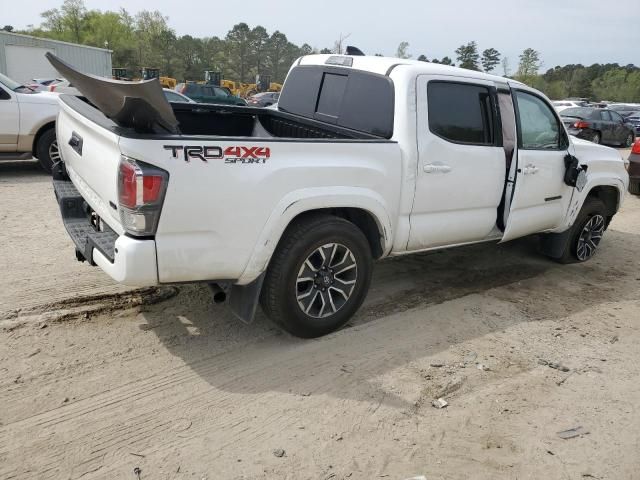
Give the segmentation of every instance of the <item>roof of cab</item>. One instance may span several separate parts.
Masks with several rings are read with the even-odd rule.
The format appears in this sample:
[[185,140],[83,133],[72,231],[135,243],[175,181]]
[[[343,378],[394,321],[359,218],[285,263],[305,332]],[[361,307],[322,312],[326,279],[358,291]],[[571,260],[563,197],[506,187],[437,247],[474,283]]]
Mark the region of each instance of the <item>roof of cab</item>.
[[[326,65],[341,68],[351,68],[375,73],[383,75],[388,75],[396,66],[409,66],[412,74],[448,75],[462,77],[481,79],[489,81],[506,82],[514,84],[519,84],[521,83],[504,77],[466,69],[428,62],[390,57],[368,56],[352,56],[332,54],[318,54],[305,56],[300,58],[296,65]],[[326,63],[330,57],[347,57],[354,60],[351,67]]]

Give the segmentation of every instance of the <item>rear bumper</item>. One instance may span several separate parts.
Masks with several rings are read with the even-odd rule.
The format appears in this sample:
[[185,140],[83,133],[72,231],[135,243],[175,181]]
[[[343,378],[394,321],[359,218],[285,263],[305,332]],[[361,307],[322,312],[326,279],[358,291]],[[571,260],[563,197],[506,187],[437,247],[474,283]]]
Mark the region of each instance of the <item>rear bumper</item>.
[[90,213],[91,209],[70,180],[54,180],[53,184],[56,197],[61,213],[64,225],[75,245],[78,258],[84,258],[92,265],[97,265],[117,282],[133,286],[152,286],[158,284],[158,277],[156,255],[156,246],[154,240],[142,240],[124,236],[120,236],[103,223],[102,230],[98,231],[92,222]]

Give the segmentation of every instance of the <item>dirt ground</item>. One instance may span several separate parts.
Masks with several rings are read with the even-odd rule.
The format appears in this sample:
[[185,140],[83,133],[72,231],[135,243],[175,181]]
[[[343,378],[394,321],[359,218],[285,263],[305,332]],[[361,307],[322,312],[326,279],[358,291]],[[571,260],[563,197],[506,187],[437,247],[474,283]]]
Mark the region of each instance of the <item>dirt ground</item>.
[[[190,285],[135,293],[114,284],[96,268],[74,262],[72,245],[61,224],[48,178],[30,163],[0,163],[0,272],[0,479],[136,479],[136,466],[142,479],[405,479],[422,475],[427,479],[639,479],[640,457],[640,255],[640,197],[627,196],[623,210],[615,217],[596,257],[586,264],[561,266],[538,255],[534,238],[499,245],[489,244],[379,261],[366,304],[346,329],[320,339],[305,342],[280,332],[261,313],[251,326],[238,322],[221,306],[214,306],[206,287]],[[578,436],[564,440],[557,433],[581,426]],[[437,410],[431,402],[441,397],[449,404]]]

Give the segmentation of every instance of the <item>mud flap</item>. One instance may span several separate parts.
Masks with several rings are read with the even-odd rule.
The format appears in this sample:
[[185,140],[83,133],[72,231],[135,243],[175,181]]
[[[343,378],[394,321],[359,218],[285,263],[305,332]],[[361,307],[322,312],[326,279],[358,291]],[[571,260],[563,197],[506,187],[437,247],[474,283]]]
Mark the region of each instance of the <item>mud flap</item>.
[[246,285],[233,285],[230,290],[228,304],[231,311],[237,318],[247,324],[253,321],[259,301],[260,294],[265,275],[264,272],[254,281]]
[[551,258],[557,259],[562,257],[568,247],[571,232],[572,228],[562,233],[552,233],[540,235],[540,249],[543,254]]

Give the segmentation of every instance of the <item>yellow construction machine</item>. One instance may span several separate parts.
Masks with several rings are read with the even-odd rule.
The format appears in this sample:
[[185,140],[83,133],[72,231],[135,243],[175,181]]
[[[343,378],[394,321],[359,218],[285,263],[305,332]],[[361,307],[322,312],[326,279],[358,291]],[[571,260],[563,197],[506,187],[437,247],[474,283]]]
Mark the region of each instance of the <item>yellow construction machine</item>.
[[156,78],[158,79],[162,87],[170,89],[174,89],[177,85],[177,79],[170,77],[160,76],[158,68],[143,67],[142,72],[142,79],[145,80]]

